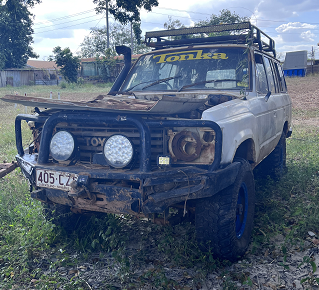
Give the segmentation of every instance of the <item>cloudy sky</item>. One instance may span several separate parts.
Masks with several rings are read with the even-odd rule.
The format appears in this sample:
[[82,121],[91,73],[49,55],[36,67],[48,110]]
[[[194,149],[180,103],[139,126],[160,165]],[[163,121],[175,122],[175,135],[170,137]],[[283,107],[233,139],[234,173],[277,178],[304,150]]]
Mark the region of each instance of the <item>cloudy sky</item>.
[[[178,19],[186,26],[192,26],[195,22],[208,19],[211,14],[219,14],[220,9],[228,9],[242,16],[250,17],[251,21],[275,40],[277,52],[283,57],[286,51],[304,50],[311,51],[313,46],[317,58],[319,58],[319,12],[319,0],[313,0],[213,0],[202,0],[197,2],[192,0],[159,0],[159,6],[150,12],[142,11],[141,15],[143,32],[163,29],[163,25],[169,18]],[[31,12],[35,15],[34,32],[34,41],[33,46],[36,53],[40,55],[39,60],[46,60],[55,46],[68,47],[75,53],[80,50],[80,45],[85,36],[89,35],[90,27],[100,27],[105,26],[105,15],[95,13],[93,0],[42,0],[41,4],[36,5]]]

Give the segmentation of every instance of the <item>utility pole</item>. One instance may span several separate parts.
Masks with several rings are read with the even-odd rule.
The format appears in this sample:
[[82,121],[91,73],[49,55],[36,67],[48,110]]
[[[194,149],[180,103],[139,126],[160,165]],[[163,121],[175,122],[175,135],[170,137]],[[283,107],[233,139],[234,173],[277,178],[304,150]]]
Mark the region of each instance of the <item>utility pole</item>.
[[108,11],[108,0],[106,0],[106,21],[107,37],[107,49],[109,49],[109,26]]
[[312,69],[312,73],[313,75],[313,71],[314,57],[314,50],[312,45],[311,59]]
[[131,54],[133,54],[133,47],[134,49],[133,44],[133,34],[132,21],[131,22]]

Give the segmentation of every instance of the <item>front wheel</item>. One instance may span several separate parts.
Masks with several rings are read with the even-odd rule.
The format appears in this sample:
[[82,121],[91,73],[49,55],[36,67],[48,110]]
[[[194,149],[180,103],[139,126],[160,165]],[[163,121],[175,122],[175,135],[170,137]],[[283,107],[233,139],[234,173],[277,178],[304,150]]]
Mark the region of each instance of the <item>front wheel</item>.
[[196,206],[195,220],[197,237],[199,245],[203,251],[211,251],[217,257],[234,261],[244,255],[249,245],[251,234],[253,227],[253,223],[255,204],[255,192],[254,179],[250,164],[246,160],[240,159],[241,166],[234,184],[218,193],[212,197],[198,200]]

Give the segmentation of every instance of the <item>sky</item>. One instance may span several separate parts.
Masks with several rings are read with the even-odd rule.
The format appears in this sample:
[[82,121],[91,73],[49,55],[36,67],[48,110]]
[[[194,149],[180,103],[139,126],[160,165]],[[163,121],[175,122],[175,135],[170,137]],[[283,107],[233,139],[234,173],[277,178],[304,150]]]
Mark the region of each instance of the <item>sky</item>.
[[[213,0],[202,0],[198,2],[191,0],[159,0],[159,6],[154,8],[149,12],[141,10],[141,27],[143,32],[164,29],[163,24],[168,21],[169,17],[180,20],[187,27],[192,26],[199,21],[209,19],[212,14],[218,14],[223,9],[227,9],[240,15],[249,17],[251,22],[275,40],[277,53],[283,61],[286,52],[304,50],[309,52],[313,49],[317,60],[319,56],[319,0]],[[80,46],[85,36],[88,36],[92,27],[102,27],[106,25],[105,15],[95,13],[93,0],[42,0],[42,3],[36,5],[31,11],[34,15],[34,42],[32,46],[39,56],[38,60],[47,60],[54,47],[59,46],[63,48],[69,47],[73,53],[80,51]],[[115,21],[110,17],[110,22]]]

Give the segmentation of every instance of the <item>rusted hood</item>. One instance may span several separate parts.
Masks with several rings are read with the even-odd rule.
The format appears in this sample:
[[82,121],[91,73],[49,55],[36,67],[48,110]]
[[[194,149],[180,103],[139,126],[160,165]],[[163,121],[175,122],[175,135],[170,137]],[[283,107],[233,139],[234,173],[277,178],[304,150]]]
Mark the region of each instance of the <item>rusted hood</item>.
[[87,110],[96,111],[119,112],[127,111],[128,112],[149,113],[158,114],[171,114],[187,112],[195,109],[202,105],[206,101],[208,96],[204,94],[201,98],[195,97],[191,97],[184,95],[175,96],[159,95],[149,95],[144,97],[140,97],[122,95],[118,96],[100,95],[94,99],[89,101],[73,101],[41,98],[13,95],[6,95],[0,99],[6,102],[8,102],[21,104],[25,106],[56,109],[69,110]]
[[74,110],[75,108],[79,110],[102,110],[106,109],[111,110],[116,110],[144,111],[149,111],[156,105],[157,101],[140,100],[134,99],[105,98],[104,96],[100,96],[94,100],[86,102],[84,101],[72,101],[41,98],[23,96],[13,95],[6,95],[0,99],[7,102],[17,103],[26,106],[37,107],[59,109],[70,109]]

